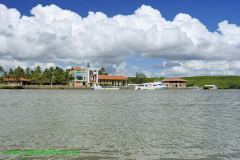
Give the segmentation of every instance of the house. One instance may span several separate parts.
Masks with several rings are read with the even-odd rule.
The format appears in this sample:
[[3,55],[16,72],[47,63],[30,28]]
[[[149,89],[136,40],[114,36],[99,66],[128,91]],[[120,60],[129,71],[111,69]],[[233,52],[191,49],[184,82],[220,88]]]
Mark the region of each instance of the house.
[[162,83],[163,83],[169,88],[186,88],[187,86],[187,81],[181,78],[167,78],[163,80]]
[[126,86],[127,84],[127,77],[122,75],[99,75],[98,77],[99,85],[104,86]]
[[98,73],[99,69],[95,68],[85,67],[72,67],[70,70],[69,74],[73,77],[73,79],[71,83],[74,87],[86,87],[91,86],[95,83],[98,83]]
[[6,85],[13,86],[18,86],[30,84],[30,80],[29,80],[25,78],[21,77],[22,78],[4,78],[3,81]]

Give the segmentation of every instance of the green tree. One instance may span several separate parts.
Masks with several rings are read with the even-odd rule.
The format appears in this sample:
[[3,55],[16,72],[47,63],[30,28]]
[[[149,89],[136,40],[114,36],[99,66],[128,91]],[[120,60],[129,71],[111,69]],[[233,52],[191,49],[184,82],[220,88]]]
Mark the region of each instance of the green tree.
[[42,84],[43,83],[42,70],[40,66],[39,66],[35,67],[35,68],[31,73],[31,77],[32,81],[33,81],[37,84]]
[[48,67],[50,68],[46,68],[43,73],[42,75],[44,83],[52,85],[53,83],[54,78],[53,80],[54,76],[54,67]]
[[0,83],[4,82],[3,81],[4,74],[4,70],[2,66],[0,64]]
[[24,77],[24,69],[19,66],[18,67],[14,69],[13,74],[14,78],[18,79]]
[[147,79],[147,76],[143,73],[139,73],[137,72],[135,76],[135,83],[140,84],[141,83],[145,83]]
[[101,67],[98,73],[100,75],[108,75],[108,74],[105,69],[104,67]]
[[54,72],[54,83],[57,84],[66,84],[66,77],[65,79],[66,75],[65,72],[62,68],[58,67],[55,67]]
[[72,75],[71,76],[69,72],[71,71],[68,69],[66,69],[65,74],[66,83],[67,85],[70,81],[74,80],[74,77]]
[[4,70],[2,66],[0,64],[0,72],[4,72]]
[[23,78],[24,76],[24,69],[19,66],[18,67],[14,69],[13,73],[13,77],[16,78],[17,83],[19,86],[20,82],[20,78]]
[[13,78],[14,77],[14,73],[12,72],[14,72],[12,68],[10,68],[8,72],[7,77]]
[[4,70],[2,66],[0,64],[0,84],[4,82],[3,81],[4,79],[3,80],[4,74]]
[[26,68],[24,73],[24,77],[28,79],[32,78],[31,77],[31,69],[30,68]]

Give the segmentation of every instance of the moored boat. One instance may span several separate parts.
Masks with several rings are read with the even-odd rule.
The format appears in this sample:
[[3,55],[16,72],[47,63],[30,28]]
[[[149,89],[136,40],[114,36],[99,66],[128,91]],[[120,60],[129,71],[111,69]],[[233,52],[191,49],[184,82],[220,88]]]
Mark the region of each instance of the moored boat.
[[219,88],[215,85],[205,85],[204,84],[203,89],[214,90]]
[[94,84],[92,88],[94,90],[119,90],[119,88],[117,87],[103,87],[99,85],[95,84]]
[[151,83],[146,83],[140,84],[135,87],[135,90],[156,90],[167,89],[167,86],[165,85],[161,82],[155,82]]

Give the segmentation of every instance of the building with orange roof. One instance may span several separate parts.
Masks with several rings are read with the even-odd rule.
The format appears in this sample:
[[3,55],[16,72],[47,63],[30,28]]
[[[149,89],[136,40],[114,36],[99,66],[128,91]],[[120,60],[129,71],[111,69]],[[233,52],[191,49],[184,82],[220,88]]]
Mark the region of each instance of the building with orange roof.
[[11,86],[18,86],[30,84],[30,80],[27,79],[22,77],[18,78],[7,78],[7,77],[3,79],[3,82],[8,85]]
[[126,86],[127,84],[127,79],[129,79],[125,76],[121,75],[99,75],[98,77],[99,85],[104,86]]
[[187,86],[187,81],[181,78],[167,78],[163,80],[162,83],[163,83],[169,88],[186,88]]
[[95,85],[93,84],[98,84],[102,86],[123,86],[127,85],[127,77],[122,75],[99,75],[99,69],[97,68],[92,68],[89,66],[85,67],[81,67],[77,66],[79,67],[72,67],[69,72],[70,74],[73,78],[72,82],[69,84],[75,87],[87,87]]

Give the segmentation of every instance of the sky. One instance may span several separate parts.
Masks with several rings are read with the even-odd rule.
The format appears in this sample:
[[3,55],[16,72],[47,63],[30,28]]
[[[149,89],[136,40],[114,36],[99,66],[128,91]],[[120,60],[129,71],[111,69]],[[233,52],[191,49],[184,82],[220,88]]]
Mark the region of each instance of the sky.
[[150,77],[157,77],[161,76],[170,77],[188,76],[209,75],[240,75],[240,1],[234,0],[123,0],[53,0],[49,1],[41,0],[0,0],[0,64],[6,69],[18,66],[33,67],[40,64],[43,68],[57,65],[66,68],[72,66],[85,65],[89,63],[96,67],[101,66],[105,67],[109,73],[116,74],[123,74],[131,76],[138,72],[142,72],[146,74]]

